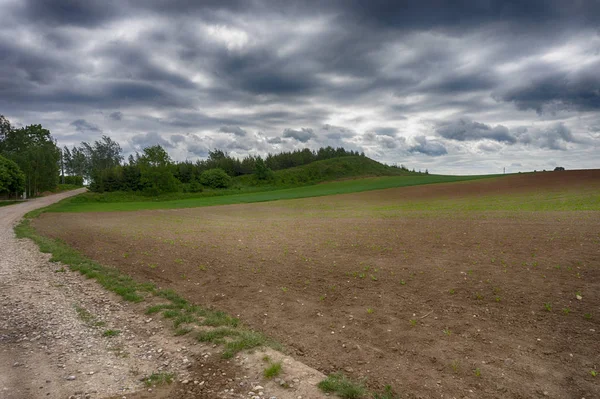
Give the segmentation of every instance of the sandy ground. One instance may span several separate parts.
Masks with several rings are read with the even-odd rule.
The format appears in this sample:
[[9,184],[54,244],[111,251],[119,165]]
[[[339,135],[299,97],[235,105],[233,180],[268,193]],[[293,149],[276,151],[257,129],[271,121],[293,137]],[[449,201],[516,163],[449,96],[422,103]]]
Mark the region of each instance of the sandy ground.
[[[240,355],[231,361],[222,361],[217,348],[197,343],[189,337],[177,338],[163,321],[143,315],[146,306],[127,303],[58,263],[49,262],[49,256],[39,252],[37,246],[29,240],[16,240],[12,230],[13,225],[27,212],[78,193],[76,191],[33,200],[25,203],[0,208],[0,399],[58,398],[249,398],[257,386],[261,388],[262,397],[285,398],[306,398],[321,397],[315,385],[324,375],[284,355],[268,350],[271,358],[283,361],[285,372],[282,376],[293,388],[282,389],[275,381],[263,381],[261,353]],[[140,380],[153,373],[175,373],[176,382],[165,387],[148,387]],[[109,329],[121,331],[117,337],[104,337],[103,332]],[[54,227],[61,228],[60,222]]]

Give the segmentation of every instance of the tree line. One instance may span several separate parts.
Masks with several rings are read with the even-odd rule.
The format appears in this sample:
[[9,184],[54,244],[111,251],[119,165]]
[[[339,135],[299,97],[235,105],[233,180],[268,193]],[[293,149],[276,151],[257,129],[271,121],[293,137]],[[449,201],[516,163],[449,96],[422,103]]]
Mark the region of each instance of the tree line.
[[325,147],[314,151],[306,149],[270,154],[263,158],[257,155],[249,155],[240,159],[232,156],[224,151],[217,149],[208,152],[207,159],[192,162],[188,160],[181,162],[174,162],[162,146],[158,145],[147,147],[141,153],[131,154],[125,162],[120,145],[108,136],[104,136],[92,143],[82,142],[80,146],[65,147],[63,151],[65,174],[72,176],[81,176],[90,182],[90,190],[98,192],[125,191],[143,192],[149,195],[178,191],[191,192],[200,192],[204,187],[217,188],[226,188],[231,184],[232,178],[243,175],[253,175],[258,180],[270,180],[274,171],[305,165],[316,161],[349,156],[364,156],[364,154],[342,148]]
[[264,156],[251,155],[238,159],[219,149],[209,151],[206,160],[174,162],[164,148],[158,145],[148,147],[130,156],[126,161],[119,143],[105,135],[92,143],[82,142],[78,146],[59,148],[49,131],[38,124],[15,129],[6,118],[0,115],[0,189],[0,193],[21,193],[25,191],[28,197],[54,189],[58,183],[81,185],[87,181],[91,190],[96,192],[115,191],[128,191],[141,192],[151,195],[178,191],[195,192],[202,191],[203,187],[227,188],[234,177],[252,174],[255,182],[270,181],[275,171],[306,165],[316,161],[351,156],[364,156],[364,154],[342,148],[325,147],[314,151],[307,148]]
[[48,130],[39,125],[31,125],[14,129],[9,120],[0,114],[0,193],[17,195],[25,192],[27,196],[33,196],[45,191],[52,190],[57,186],[59,177],[60,151]]

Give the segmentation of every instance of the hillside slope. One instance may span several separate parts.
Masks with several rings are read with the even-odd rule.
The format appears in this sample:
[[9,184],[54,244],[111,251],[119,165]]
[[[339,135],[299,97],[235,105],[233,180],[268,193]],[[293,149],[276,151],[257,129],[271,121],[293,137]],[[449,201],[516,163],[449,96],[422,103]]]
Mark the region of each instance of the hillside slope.
[[342,179],[382,176],[419,175],[420,173],[416,172],[412,172],[398,168],[388,166],[366,157],[360,156],[350,156],[313,162],[307,165],[281,170],[273,172],[270,178],[265,180],[259,180],[253,175],[239,176],[233,180],[240,185],[264,185],[287,186],[301,185],[311,183],[317,183]]

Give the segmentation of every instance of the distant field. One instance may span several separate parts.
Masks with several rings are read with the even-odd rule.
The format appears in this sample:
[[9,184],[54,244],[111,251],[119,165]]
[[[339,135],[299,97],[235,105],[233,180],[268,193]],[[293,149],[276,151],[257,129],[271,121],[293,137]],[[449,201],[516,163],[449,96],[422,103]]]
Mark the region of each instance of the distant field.
[[[162,288],[173,289],[191,302],[237,315],[244,324],[283,343],[300,360],[328,374],[340,370],[380,391],[388,384],[405,397],[448,397],[515,398],[546,397],[563,398],[600,397],[597,373],[600,363],[600,310],[600,170],[511,175],[500,178],[442,184],[431,184],[264,203],[180,209],[98,213],[45,213],[31,223],[41,234],[61,240],[102,264],[112,266],[140,281],[150,281]],[[367,184],[365,180],[335,183],[336,190]],[[371,190],[374,184],[394,183],[392,179],[367,180]]]
[[[47,212],[98,212],[188,208],[241,203],[249,203],[323,196],[419,185],[465,181],[489,178],[497,178],[506,177],[502,175],[460,176],[426,175],[422,174],[410,176],[389,176],[339,181],[279,190],[248,192],[239,194],[219,195],[190,198],[166,201],[153,201],[149,199],[142,201],[136,201],[131,198],[119,193],[114,195],[109,194],[105,196],[92,193],[84,194],[74,198],[70,198],[48,208]],[[231,189],[226,192],[231,194]],[[123,199],[122,203],[118,199]]]

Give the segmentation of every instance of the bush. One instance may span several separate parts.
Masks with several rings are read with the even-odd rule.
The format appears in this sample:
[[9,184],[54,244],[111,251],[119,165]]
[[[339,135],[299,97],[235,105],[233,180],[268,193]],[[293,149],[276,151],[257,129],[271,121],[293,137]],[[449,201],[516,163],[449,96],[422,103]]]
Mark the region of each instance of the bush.
[[231,182],[231,178],[224,170],[219,168],[205,170],[200,176],[200,182],[205,186],[212,188],[226,188],[230,186]]

